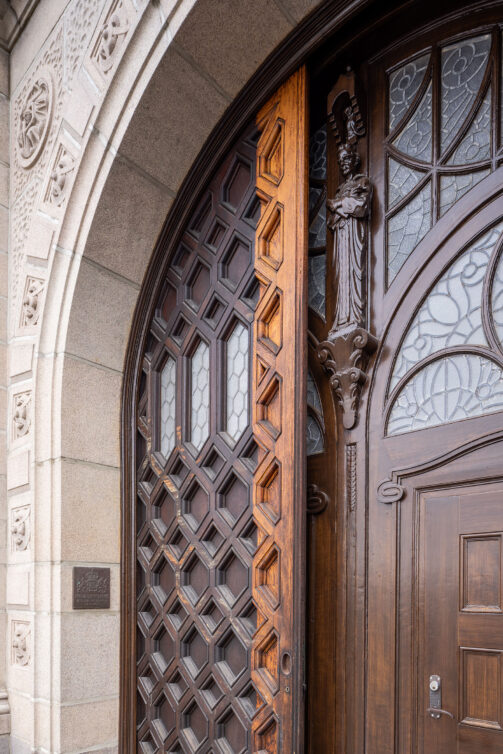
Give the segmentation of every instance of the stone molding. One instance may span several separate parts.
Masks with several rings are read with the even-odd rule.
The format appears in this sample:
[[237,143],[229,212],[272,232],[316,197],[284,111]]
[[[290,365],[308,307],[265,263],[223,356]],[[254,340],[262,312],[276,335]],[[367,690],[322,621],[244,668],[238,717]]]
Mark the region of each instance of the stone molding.
[[15,3],[5,0],[0,6],[0,47],[8,52],[11,51],[26,25],[31,15],[38,4],[39,0],[22,0]]

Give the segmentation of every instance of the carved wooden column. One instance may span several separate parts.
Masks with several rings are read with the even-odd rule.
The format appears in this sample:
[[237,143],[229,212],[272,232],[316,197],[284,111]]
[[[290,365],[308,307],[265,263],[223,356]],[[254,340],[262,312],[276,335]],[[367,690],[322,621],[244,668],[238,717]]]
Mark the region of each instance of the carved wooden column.
[[354,74],[349,70],[338,79],[328,98],[329,140],[327,222],[329,233],[327,241],[327,314],[332,322],[327,338],[317,345],[318,356],[329,378],[337,415],[338,437],[333,466],[335,474],[337,537],[336,675],[337,679],[336,710],[337,741],[342,751],[363,752],[364,720],[358,717],[361,706],[357,701],[364,696],[364,663],[365,627],[360,617],[365,614],[366,438],[362,391],[366,383],[370,357],[379,345],[369,326],[367,293],[369,229],[372,195],[372,185],[362,167],[365,157],[365,129]]

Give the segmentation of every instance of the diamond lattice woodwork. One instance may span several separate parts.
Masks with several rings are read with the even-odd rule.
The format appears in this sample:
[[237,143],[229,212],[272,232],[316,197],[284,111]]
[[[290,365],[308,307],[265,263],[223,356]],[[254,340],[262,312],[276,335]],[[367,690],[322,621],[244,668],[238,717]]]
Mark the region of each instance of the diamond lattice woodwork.
[[251,592],[252,561],[260,533],[252,511],[253,472],[257,462],[257,447],[253,440],[250,420],[249,357],[257,286],[253,266],[256,214],[255,180],[256,128],[241,140],[212,181],[177,248],[156,306],[144,359],[144,373],[138,407],[137,468],[137,738],[142,751],[209,751],[216,743],[221,751],[244,752],[250,749],[250,723],[262,701],[251,677],[252,636],[257,615]]
[[[259,752],[267,754],[293,750],[301,736],[303,617],[302,571],[303,465],[305,435],[303,378],[306,328],[300,305],[305,285],[305,72],[299,72],[286,83],[225,160],[208,187],[177,246],[154,306],[143,358],[136,422],[136,699],[137,749],[146,752]],[[295,407],[300,417],[292,431]]]

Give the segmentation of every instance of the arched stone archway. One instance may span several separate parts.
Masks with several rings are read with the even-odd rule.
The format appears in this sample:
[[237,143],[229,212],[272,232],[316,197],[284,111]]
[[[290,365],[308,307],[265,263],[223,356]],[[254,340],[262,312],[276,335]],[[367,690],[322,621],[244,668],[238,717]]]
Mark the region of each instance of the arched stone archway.
[[[9,450],[8,484],[10,521],[22,511],[27,535],[22,547],[13,546],[8,569],[8,582],[27,597],[8,604],[7,645],[8,684],[15,751],[113,751],[117,747],[119,692],[120,410],[124,359],[131,320],[147,265],[167,214],[189,170],[211,131],[254,71],[316,3],[305,0],[246,2],[195,0],[145,2],[132,0],[88,4],[73,0],[12,95],[13,162],[12,173],[10,407],[21,390],[30,397],[29,431],[12,439]],[[72,611],[72,567],[77,564],[110,566],[112,575],[111,610]],[[39,152],[29,166],[19,156],[20,119],[36,84],[48,79],[51,98]],[[13,648],[24,645],[22,660]],[[68,32],[74,27],[80,30],[80,37]]]

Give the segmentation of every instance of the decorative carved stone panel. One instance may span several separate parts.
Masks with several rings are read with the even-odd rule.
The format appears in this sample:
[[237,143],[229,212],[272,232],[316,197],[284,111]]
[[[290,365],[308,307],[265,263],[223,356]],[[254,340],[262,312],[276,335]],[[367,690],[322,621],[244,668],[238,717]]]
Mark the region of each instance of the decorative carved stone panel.
[[31,660],[31,624],[27,621],[14,620],[11,624],[11,663],[16,666],[25,667],[29,665]]
[[30,505],[24,505],[12,509],[11,514],[10,530],[11,536],[11,548],[13,552],[19,551],[19,553],[28,549],[30,540],[31,533],[30,528]]

